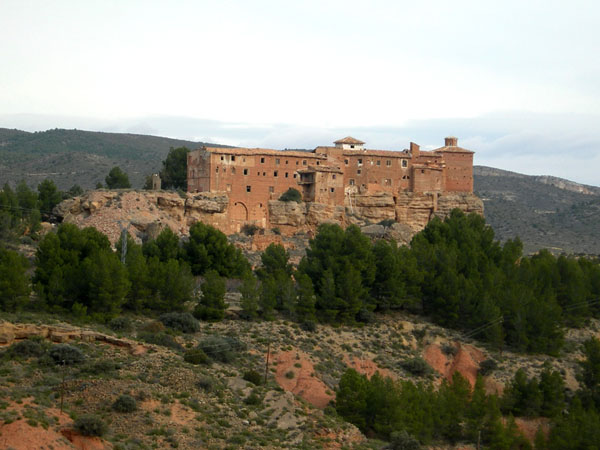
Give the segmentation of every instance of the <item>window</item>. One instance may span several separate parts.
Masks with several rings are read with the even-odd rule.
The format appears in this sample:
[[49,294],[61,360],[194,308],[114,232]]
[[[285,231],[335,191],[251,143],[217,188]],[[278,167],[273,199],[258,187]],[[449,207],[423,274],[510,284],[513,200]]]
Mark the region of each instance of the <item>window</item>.
[[260,162],[262,165],[265,161],[265,158],[263,157],[260,158]]
[[317,161],[316,164],[319,165],[320,165],[320,161]]
[[401,167],[406,168],[407,166],[407,160],[403,159],[401,162]]
[[220,158],[221,161],[224,161],[224,157],[223,154]]
[[275,159],[275,164],[278,165],[280,164],[280,159],[278,158]]
[[247,185],[246,188],[246,192],[251,192],[251,186]]
[[358,166],[362,166],[362,159],[358,159],[357,162]]
[[303,165],[307,165],[307,160],[303,160],[302,163]]
[[391,186],[391,183],[392,185],[391,179],[385,179],[384,181],[384,185]]
[[274,193],[274,186],[269,186],[269,191],[270,193]]
[[296,165],[299,165],[299,163],[300,162],[296,161]]
[[330,191],[332,194],[335,190],[336,189],[332,187],[331,189],[330,187]]
[[295,172],[293,175],[293,178],[296,178],[297,176],[297,175]]
[[232,167],[231,169],[231,173],[234,174],[236,173],[236,171],[235,167]]
[[333,174],[332,177],[332,179],[336,179],[336,174]]
[[348,165],[349,164],[349,160],[347,159],[344,160],[345,165]]
[[286,166],[289,162],[287,159],[285,162]]
[[362,169],[358,169],[357,172],[358,175],[360,175],[362,171],[360,170]]
[[387,160],[386,162],[386,166],[390,166],[392,165],[392,161],[391,160]]
[[233,155],[232,154],[231,159],[232,162],[235,161],[235,155]]
[[285,178],[288,178],[289,174],[288,172],[285,172]]
[[248,169],[243,169],[243,173],[244,175],[248,175]]
[[266,172],[263,172],[262,175],[265,176],[266,176]]
[[425,169],[424,171],[422,168],[421,173],[425,173]]
[[274,171],[274,175],[272,176],[277,177],[278,177],[278,171]]
[[353,179],[349,179],[349,184],[352,186],[356,185],[355,184],[355,180]]
[[351,149],[354,149],[355,147],[352,143],[350,146]]
[[381,165],[381,161],[379,160],[377,160],[376,163],[377,166],[380,166]]
[[231,184],[227,184],[226,187],[227,192],[231,192]]
[[216,167],[216,173],[220,172],[219,171],[219,167]]

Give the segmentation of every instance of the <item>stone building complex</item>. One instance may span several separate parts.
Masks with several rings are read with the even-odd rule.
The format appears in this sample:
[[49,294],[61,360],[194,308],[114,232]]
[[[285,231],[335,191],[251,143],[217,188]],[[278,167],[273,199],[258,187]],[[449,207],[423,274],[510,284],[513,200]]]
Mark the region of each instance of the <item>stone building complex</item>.
[[[203,147],[188,154],[188,194],[203,193],[208,196],[226,196],[226,205],[221,212],[220,228],[230,232],[238,231],[243,224],[255,224],[263,228],[310,227],[322,222],[337,222],[343,225],[362,220],[372,221],[390,219],[407,224],[416,230],[422,228],[433,215],[454,205],[466,211],[483,209],[481,205],[474,206],[473,191],[473,152],[459,147],[457,137],[446,137],[444,146],[431,151],[423,151],[416,143],[410,143],[409,150],[395,151],[366,149],[362,141],[349,137],[335,141],[334,146],[320,146],[311,151],[296,151],[261,149]],[[296,188],[302,193],[303,203],[284,204],[277,199],[289,188]]]

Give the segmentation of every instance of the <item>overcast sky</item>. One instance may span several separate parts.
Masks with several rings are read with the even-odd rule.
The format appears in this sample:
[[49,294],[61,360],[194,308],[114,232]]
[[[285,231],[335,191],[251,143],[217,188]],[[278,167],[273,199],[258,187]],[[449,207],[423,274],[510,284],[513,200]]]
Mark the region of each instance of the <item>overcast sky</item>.
[[457,135],[462,145],[476,151],[475,163],[532,174],[548,174],[600,186],[600,1],[481,1],[246,1],[109,1],[50,1],[0,0],[0,127],[40,130],[57,127],[144,133],[238,145],[283,148],[310,148],[349,135],[365,140],[369,148],[404,149],[412,140],[429,149],[441,145],[445,135]]

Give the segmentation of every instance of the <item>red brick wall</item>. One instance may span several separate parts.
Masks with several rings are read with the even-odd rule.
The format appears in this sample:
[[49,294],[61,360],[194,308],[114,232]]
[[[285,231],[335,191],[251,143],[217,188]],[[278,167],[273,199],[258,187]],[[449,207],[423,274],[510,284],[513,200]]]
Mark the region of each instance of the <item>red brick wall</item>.
[[473,192],[473,153],[444,152],[444,159],[446,163],[445,174],[445,190],[452,192]]

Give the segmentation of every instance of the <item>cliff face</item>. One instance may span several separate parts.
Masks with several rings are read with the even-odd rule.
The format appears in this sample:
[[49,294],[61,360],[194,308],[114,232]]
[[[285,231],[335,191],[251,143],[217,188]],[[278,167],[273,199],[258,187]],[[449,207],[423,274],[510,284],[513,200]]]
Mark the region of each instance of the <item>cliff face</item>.
[[[73,223],[81,227],[93,226],[106,234],[113,243],[118,240],[122,227],[127,227],[130,234],[139,241],[147,237],[155,237],[162,228],[167,226],[180,235],[187,235],[189,226],[198,221],[212,225],[228,234],[239,230],[239,225],[228,216],[229,199],[226,193],[205,193],[187,194],[183,197],[176,193],[156,191],[100,191],[89,192],[82,196],[64,201],[55,208],[55,214],[65,222]],[[390,236],[405,243],[434,217],[444,218],[455,207],[468,213],[473,212],[483,215],[483,202],[473,194],[428,194],[402,193],[395,195],[383,192],[347,197],[345,207],[313,203],[270,201],[268,205],[268,228],[278,228],[283,235],[292,235],[298,232],[313,233],[321,223],[335,223],[344,227],[350,224],[358,224],[366,232],[375,236]],[[390,227],[373,224],[385,220],[395,220],[400,223]]]

